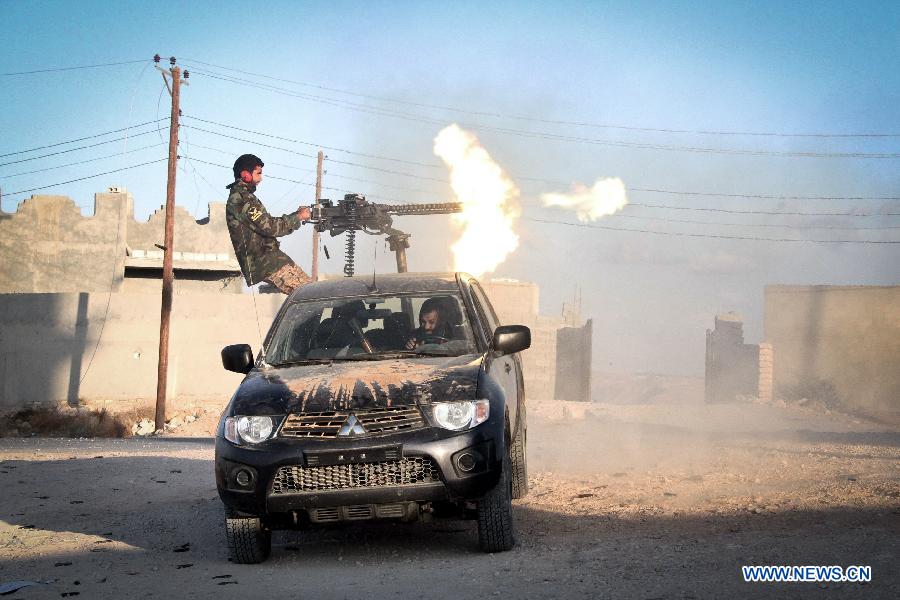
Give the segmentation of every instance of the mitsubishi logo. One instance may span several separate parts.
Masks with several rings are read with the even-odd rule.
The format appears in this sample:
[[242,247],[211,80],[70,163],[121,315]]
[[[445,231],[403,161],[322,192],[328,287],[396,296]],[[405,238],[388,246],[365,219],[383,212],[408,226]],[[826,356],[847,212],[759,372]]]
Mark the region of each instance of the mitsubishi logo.
[[339,436],[350,436],[366,434],[367,432],[354,414],[351,414],[343,424],[337,434]]

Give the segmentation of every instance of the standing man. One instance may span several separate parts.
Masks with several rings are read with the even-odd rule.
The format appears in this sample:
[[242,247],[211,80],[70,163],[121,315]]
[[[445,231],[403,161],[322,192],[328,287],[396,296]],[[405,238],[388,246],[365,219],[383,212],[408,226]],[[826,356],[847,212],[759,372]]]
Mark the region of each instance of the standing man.
[[276,238],[289,234],[296,230],[310,218],[310,207],[301,207],[295,212],[279,217],[272,217],[254,193],[262,178],[263,162],[256,155],[244,154],[235,161],[233,169],[235,181],[227,187],[230,191],[226,207],[226,221],[237,259],[247,284],[251,286],[264,281],[273,285],[285,294],[289,294],[297,288],[310,282],[311,278],[282,251]]

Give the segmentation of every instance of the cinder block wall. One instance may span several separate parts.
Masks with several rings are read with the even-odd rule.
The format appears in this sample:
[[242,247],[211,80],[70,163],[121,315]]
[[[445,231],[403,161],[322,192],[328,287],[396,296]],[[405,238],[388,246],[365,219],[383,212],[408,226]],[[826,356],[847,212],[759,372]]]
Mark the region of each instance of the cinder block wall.
[[765,287],[765,340],[772,345],[774,353],[774,382],[776,395],[782,397],[801,395],[812,397],[818,395],[827,401],[831,395],[844,406],[872,412],[900,413],[900,286],[779,286]]
[[523,365],[526,393],[527,398],[538,399],[554,399],[556,387],[557,368],[557,332],[560,326],[560,320],[546,317],[538,317],[538,321],[532,327],[532,347],[521,353]]

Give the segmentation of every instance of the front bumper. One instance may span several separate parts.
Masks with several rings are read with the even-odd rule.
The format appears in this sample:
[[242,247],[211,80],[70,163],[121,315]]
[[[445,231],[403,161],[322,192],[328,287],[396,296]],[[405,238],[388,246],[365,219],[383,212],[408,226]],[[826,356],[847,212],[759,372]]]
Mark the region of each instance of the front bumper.
[[[305,439],[275,438],[257,446],[236,446],[220,436],[216,438],[215,470],[218,492],[226,506],[240,513],[263,515],[302,509],[363,504],[380,504],[404,501],[469,500],[480,498],[497,484],[500,475],[503,432],[497,433],[490,422],[461,433],[432,428],[383,436],[353,438]],[[410,478],[396,475],[404,471],[395,464],[379,463],[373,466],[365,461],[339,467],[318,467],[309,464],[309,454],[340,451],[357,456],[368,448],[400,447],[403,462],[428,463],[433,467],[428,477]],[[306,473],[317,472],[319,476],[312,490],[284,486],[284,471],[276,478],[281,467],[296,473],[295,467]],[[473,449],[484,459],[467,474],[455,463],[461,452]],[[343,475],[363,471],[382,472],[386,467],[391,472],[386,484],[384,478],[374,486],[365,476],[349,483]],[[249,485],[240,485],[236,476],[242,470],[249,475]],[[326,474],[318,469],[330,469]]]

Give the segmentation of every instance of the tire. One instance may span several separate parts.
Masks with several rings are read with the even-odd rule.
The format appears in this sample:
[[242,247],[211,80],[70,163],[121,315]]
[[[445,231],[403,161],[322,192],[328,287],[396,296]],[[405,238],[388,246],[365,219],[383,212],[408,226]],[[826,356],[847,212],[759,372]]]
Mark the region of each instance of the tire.
[[515,545],[512,510],[511,470],[509,456],[505,455],[503,460],[501,476],[496,486],[477,502],[478,532],[480,548],[485,552],[500,552],[509,550]]
[[520,414],[515,437],[512,443],[510,452],[512,484],[512,499],[522,499],[527,495],[529,490],[526,457],[526,430],[521,426],[524,419],[524,414]]
[[234,517],[226,516],[225,526],[230,558],[233,563],[244,564],[253,564],[265,561],[271,550],[271,531],[267,529],[259,517]]

